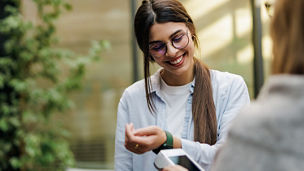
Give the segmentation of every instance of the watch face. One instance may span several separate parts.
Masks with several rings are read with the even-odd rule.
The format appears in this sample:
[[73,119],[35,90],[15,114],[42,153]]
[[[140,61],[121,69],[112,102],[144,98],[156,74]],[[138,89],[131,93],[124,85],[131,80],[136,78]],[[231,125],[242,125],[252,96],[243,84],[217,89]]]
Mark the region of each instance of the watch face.
[[200,171],[200,169],[194,164],[193,163],[186,155],[183,155],[179,156],[172,156],[168,158],[174,163],[182,166],[186,168],[190,171]]

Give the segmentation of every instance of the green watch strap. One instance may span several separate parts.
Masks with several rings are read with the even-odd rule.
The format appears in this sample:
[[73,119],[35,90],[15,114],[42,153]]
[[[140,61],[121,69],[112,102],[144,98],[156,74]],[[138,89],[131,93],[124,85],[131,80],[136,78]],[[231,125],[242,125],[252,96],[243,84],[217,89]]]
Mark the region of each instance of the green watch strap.
[[173,147],[173,137],[171,133],[167,131],[165,131],[166,135],[166,139],[167,138],[165,142],[160,146],[157,148],[153,150],[152,151],[156,154],[157,154],[161,151],[159,150],[168,149],[172,149]]
[[166,148],[163,149],[172,149],[173,147],[173,137],[171,133],[167,131],[165,131],[167,139],[165,143],[162,145]]

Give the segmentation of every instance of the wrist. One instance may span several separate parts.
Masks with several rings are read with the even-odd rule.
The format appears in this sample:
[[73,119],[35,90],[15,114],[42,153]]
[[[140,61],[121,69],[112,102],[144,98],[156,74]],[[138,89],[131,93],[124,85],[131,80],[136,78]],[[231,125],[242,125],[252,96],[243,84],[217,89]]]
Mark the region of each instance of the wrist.
[[165,139],[164,137],[165,140],[163,144],[157,148],[152,151],[157,154],[158,154],[160,150],[167,149],[173,149],[173,144],[174,142],[173,137],[171,133],[167,131],[164,131],[165,135]]
[[182,148],[182,142],[180,138],[174,137],[173,136],[174,141],[173,139],[174,144],[173,142],[173,148]]
[[164,131],[162,131],[162,142],[161,140],[162,144],[161,145],[165,143],[166,143],[167,139],[166,132]]

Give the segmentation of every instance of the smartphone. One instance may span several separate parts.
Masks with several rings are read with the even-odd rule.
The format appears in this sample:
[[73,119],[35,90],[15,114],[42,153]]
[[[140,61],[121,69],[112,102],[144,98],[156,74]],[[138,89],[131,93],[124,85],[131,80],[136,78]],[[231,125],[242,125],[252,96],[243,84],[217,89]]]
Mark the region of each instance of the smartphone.
[[180,165],[190,171],[204,171],[199,164],[196,163],[184,150],[180,149],[168,149],[164,150],[161,150],[158,154],[154,162],[155,167],[160,170],[161,169],[167,166],[172,165],[176,165],[174,164]]

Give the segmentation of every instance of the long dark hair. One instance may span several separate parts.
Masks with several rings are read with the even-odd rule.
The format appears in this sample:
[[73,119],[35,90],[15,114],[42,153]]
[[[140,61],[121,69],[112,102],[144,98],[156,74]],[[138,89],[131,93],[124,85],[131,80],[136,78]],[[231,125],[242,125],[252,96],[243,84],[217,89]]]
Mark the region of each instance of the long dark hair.
[[[185,23],[191,33],[195,45],[198,46],[198,42],[194,24],[193,21],[182,4],[176,0],[143,0],[142,4],[137,11],[134,24],[137,42],[144,55],[144,67],[145,87],[147,103],[150,111],[155,113],[155,108],[154,103],[150,94],[151,90],[150,69],[150,63],[155,61],[149,53],[149,35],[151,26],[156,23],[177,22]],[[194,65],[195,85],[192,102],[192,112],[194,124],[194,140],[202,143],[215,144],[217,135],[217,124],[215,108],[212,93],[212,88],[209,68],[196,58],[194,58]]]
[[281,74],[285,73],[292,74],[304,74],[304,30],[304,9],[304,0],[281,0],[276,2],[275,7],[274,15],[272,19],[271,28],[271,36],[273,40],[273,52],[274,58],[272,64],[272,74]]

